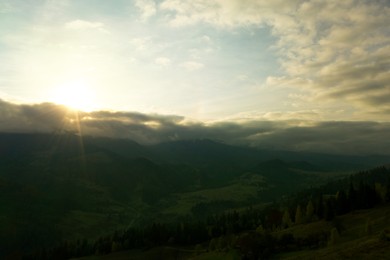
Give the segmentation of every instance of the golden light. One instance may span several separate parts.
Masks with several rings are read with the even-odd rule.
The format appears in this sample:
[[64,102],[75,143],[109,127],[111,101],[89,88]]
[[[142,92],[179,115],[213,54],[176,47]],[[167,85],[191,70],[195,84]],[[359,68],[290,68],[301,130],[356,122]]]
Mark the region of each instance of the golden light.
[[80,110],[88,112],[93,110],[97,108],[95,101],[95,94],[84,80],[77,80],[75,81],[71,81],[58,86],[54,88],[52,93],[50,96],[50,101],[59,104],[64,105],[72,109]]

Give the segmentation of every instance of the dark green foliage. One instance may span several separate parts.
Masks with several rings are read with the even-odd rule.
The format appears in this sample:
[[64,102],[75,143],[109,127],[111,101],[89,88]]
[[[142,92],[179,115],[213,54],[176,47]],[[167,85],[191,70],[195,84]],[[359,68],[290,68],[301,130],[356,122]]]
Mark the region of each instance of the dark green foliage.
[[324,219],[328,221],[332,221],[335,216],[335,208],[334,203],[335,205],[335,200],[332,198],[326,200],[324,212]]
[[298,239],[296,240],[296,244],[297,248],[301,248],[304,249],[308,248],[311,249],[315,249],[320,247],[324,245],[328,239],[328,234],[324,232],[316,232],[318,233],[313,233],[308,236],[304,238]]
[[[28,259],[39,259],[44,257],[60,259],[91,254],[105,254],[119,250],[124,250],[136,248],[148,248],[161,245],[170,245],[185,246],[199,244],[206,241],[210,241],[209,247],[213,250],[224,250],[233,246],[239,249],[244,259],[267,259],[275,252],[303,249],[313,249],[323,246],[337,243],[338,233],[342,228],[335,220],[333,224],[334,228],[330,235],[324,232],[313,233],[308,236],[297,239],[291,233],[283,234],[279,239],[270,235],[270,231],[281,226],[283,212],[274,204],[266,208],[260,209],[248,208],[240,213],[236,211],[227,212],[215,215],[210,215],[203,221],[199,221],[189,218],[179,223],[173,224],[155,223],[137,228],[130,228],[122,232],[116,232],[111,236],[102,237],[91,243],[84,241],[73,244],[66,242],[53,249],[40,250]],[[320,191],[326,191],[323,186],[315,190],[311,189],[312,193],[310,197],[319,196],[313,206],[315,215],[328,221],[333,220],[339,214],[345,214],[353,209],[345,206],[345,201],[352,201],[354,197],[359,198],[366,196],[366,200],[360,202],[356,201],[354,209],[372,207],[380,202],[379,198],[373,194],[374,189],[372,185],[362,182],[356,190],[346,181],[345,189],[338,191],[336,195],[323,195]],[[252,231],[262,223],[262,232]],[[299,204],[289,206],[296,208]],[[345,190],[349,192],[347,197]]]
[[203,218],[209,215],[216,214],[224,211],[228,208],[234,208],[235,204],[234,202],[225,200],[215,200],[217,201],[206,202],[202,202],[198,203],[191,208],[191,211],[194,216],[198,218]]
[[386,196],[385,194],[386,202],[389,203],[390,201],[390,177],[388,181],[387,180],[387,184],[386,188],[387,186],[386,192],[387,190]]
[[272,254],[274,250],[275,246],[275,240],[271,235],[267,234],[261,234],[254,232],[249,232],[239,237],[237,242],[237,246],[241,252],[242,256],[242,259],[265,259],[269,258]]
[[[317,180],[316,172],[324,172],[324,167],[305,162],[290,162],[270,159],[277,156],[251,149],[234,147],[207,140],[178,142],[146,147],[127,140],[115,140],[95,138],[81,138],[70,133],[58,135],[0,135],[0,242],[1,246],[0,255],[30,253],[30,259],[64,259],[83,255],[102,254],[133,248],[145,248],[163,245],[188,246],[223,237],[234,236],[256,229],[261,223],[264,230],[260,236],[252,235],[242,239],[265,250],[254,253],[260,257],[268,256],[275,250],[285,250],[289,248],[318,246],[324,240],[322,234],[303,241],[287,236],[278,239],[267,237],[268,231],[281,228],[284,209],[288,208],[291,216],[295,216],[295,209],[312,201],[315,218],[330,220],[352,210],[374,207],[380,201],[373,186],[376,182],[388,184],[389,169],[382,167],[355,175],[349,179],[342,179],[320,187],[313,187],[293,196],[286,195],[307,186],[306,180]],[[221,187],[242,181],[248,172],[264,181],[264,185],[256,186],[259,195],[247,200],[235,202],[221,199],[211,201],[203,200],[190,206],[189,216],[181,217],[174,215],[169,220],[161,214],[162,205],[170,205],[173,196],[208,188]],[[64,230],[60,226],[69,214],[92,214],[85,222],[104,217],[95,233],[84,240],[78,237],[73,241],[64,242]],[[282,201],[263,208],[251,209],[250,204],[260,204],[284,197]],[[115,229],[121,230],[109,236],[100,236]],[[293,153],[280,153],[280,158],[289,158]],[[218,241],[224,248],[228,244],[223,238]],[[385,197],[389,200],[390,196],[388,191]],[[242,208],[238,210],[228,210],[236,207]]]
[[269,209],[267,209],[265,213],[265,220],[264,222],[267,227],[275,228],[280,226],[282,222],[282,218],[283,214],[280,210],[273,208]]
[[350,209],[350,203],[348,203],[348,199],[347,195],[344,190],[342,190],[338,192],[336,196],[336,202],[335,209],[337,214],[340,215],[347,213]]
[[317,215],[321,220],[324,216],[324,210],[325,212],[324,208],[323,195],[321,194],[320,193],[319,198],[316,206],[316,213]]
[[358,200],[357,193],[354,187],[352,180],[350,182],[348,193],[348,198],[349,206],[350,210],[354,210],[358,208]]
[[284,251],[294,246],[296,242],[294,237],[293,234],[289,233],[285,234],[283,234],[279,240],[278,243],[283,251]]
[[390,231],[386,229],[382,231],[379,236],[379,239],[382,241],[390,242]]

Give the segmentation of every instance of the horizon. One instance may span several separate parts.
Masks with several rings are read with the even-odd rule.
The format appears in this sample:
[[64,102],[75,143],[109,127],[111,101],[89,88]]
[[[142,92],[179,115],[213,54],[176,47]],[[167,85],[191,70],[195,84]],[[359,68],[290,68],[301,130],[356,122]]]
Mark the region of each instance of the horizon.
[[131,139],[140,143],[155,143],[165,141],[192,139],[217,139],[232,144],[246,145],[268,149],[356,154],[389,154],[390,138],[390,65],[387,54],[390,50],[389,34],[390,6],[386,1],[369,2],[361,0],[340,3],[309,1],[297,1],[267,3],[260,1],[198,1],[146,0],[101,2],[96,0],[78,1],[49,1],[29,2],[4,0],[0,2],[0,34],[0,51],[3,62],[0,66],[0,132],[50,132],[54,129],[72,130],[87,135]]
[[30,105],[5,102],[0,99],[0,133],[47,133],[70,132],[82,136],[106,137],[132,140],[143,145],[174,141],[207,139],[222,142],[231,145],[247,146],[265,150],[277,151],[308,152],[351,155],[390,155],[388,148],[390,144],[390,123],[386,122],[362,121],[326,121],[288,120],[269,121],[265,120],[248,120],[239,122],[229,121],[224,121],[209,123],[188,120],[184,117],[174,115],[144,114],[138,112],[108,111],[100,111],[84,112],[51,103],[46,103]]

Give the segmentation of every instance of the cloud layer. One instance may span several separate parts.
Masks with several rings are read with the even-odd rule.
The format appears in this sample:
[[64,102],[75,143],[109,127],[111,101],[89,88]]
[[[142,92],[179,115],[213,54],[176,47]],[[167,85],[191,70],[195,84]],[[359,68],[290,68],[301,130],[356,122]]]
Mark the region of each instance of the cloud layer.
[[293,114],[302,111],[316,111],[320,119],[335,120],[390,121],[390,99],[390,30],[390,8],[389,1],[383,0],[372,1],[364,0],[327,1],[315,0],[264,1],[254,0],[167,0],[97,1],[23,1],[3,0],[0,4],[0,12],[2,16],[0,46],[0,98],[36,102],[53,101],[48,93],[67,82],[74,81],[80,78],[86,79],[94,90],[100,107],[122,110],[163,113],[181,114],[201,120],[215,120],[244,113],[271,114],[280,112]]
[[0,100],[0,132],[42,132],[51,133],[61,131],[70,131],[84,135],[103,136],[118,138],[128,138],[144,144],[191,139],[211,139],[237,145],[248,145],[264,149],[321,152],[340,154],[385,154],[390,155],[390,123],[364,122],[317,122],[301,120],[285,120],[277,121],[261,120],[238,123],[228,121],[209,124],[197,122],[191,122],[180,116],[170,115],[144,114],[132,112],[121,112],[99,111],[89,113],[72,111],[62,106],[47,103],[32,105],[18,105],[6,102]]
[[277,42],[274,46],[280,58],[280,64],[284,72],[283,76],[269,76],[267,83],[271,86],[286,86],[295,88],[308,94],[313,102],[334,102],[342,100],[352,104],[358,109],[375,113],[380,113],[386,117],[390,111],[390,55],[390,32],[388,28],[390,21],[390,8],[387,1],[376,1],[354,0],[344,1],[298,0],[286,1],[226,0],[209,1],[205,0],[187,1],[165,0],[159,6],[161,11],[170,13],[167,19],[169,24],[176,27],[190,26],[201,23],[209,24],[226,30],[251,26],[263,27],[269,26],[273,35],[277,38]]

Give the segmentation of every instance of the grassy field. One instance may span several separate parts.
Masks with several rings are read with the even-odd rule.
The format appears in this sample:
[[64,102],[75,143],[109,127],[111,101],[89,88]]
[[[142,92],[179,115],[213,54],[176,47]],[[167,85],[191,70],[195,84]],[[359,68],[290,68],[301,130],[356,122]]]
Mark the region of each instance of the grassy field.
[[[293,234],[295,238],[303,238],[319,232],[324,232],[329,234],[334,227],[338,225],[339,233],[339,237],[332,243],[326,242],[318,249],[312,250],[308,249],[273,255],[272,259],[295,259],[299,260],[308,259],[389,259],[390,255],[390,241],[386,241],[380,237],[384,230],[390,230],[390,206],[388,205],[372,209],[356,211],[336,218],[333,222],[319,221],[307,224],[295,225],[287,229],[273,232],[272,236],[279,237],[287,233]],[[94,256],[79,258],[83,260],[111,259],[115,260],[130,259],[187,259],[196,260],[241,259],[240,253],[236,250],[232,249],[225,251],[206,251],[207,245],[203,245],[202,249],[169,247],[158,247],[146,250],[131,250],[114,253],[102,256]]]
[[[385,230],[390,230],[390,206],[383,206],[374,209],[357,211],[335,218],[340,230],[339,237],[335,243],[316,250],[305,250],[282,254],[277,255],[276,258],[285,259],[373,259],[389,259],[390,255],[390,242],[380,239],[381,233]],[[284,230],[283,232],[289,232],[293,234],[297,237],[307,235],[311,232],[315,232],[319,229],[330,231],[331,227],[329,223],[323,221],[305,225],[301,225]]]
[[151,259],[149,260],[157,259],[155,260],[164,259],[191,259],[195,257],[201,253],[199,250],[195,250],[186,248],[164,247],[156,247],[151,249],[145,250],[130,250],[112,253],[107,255],[99,256],[92,256],[80,258],[77,259],[88,260],[100,260],[98,259],[107,260],[122,260],[129,259],[138,260]]
[[157,247],[152,249],[146,250],[130,250],[118,252],[103,256],[91,256],[77,259],[82,260],[126,260],[124,259],[140,260],[149,259],[147,260],[176,259],[201,260],[237,260],[241,259],[240,254],[235,250],[230,250],[226,252],[215,252],[217,251],[208,252],[205,250],[200,251],[198,250],[180,248],[168,247]]
[[169,206],[164,208],[162,211],[163,214],[174,215],[185,215],[191,213],[191,208],[198,203],[202,202],[223,201],[229,201],[233,203],[241,203],[245,204],[250,200],[254,198],[258,197],[258,193],[261,188],[264,184],[264,181],[262,177],[258,175],[250,174],[241,179],[230,184],[225,186],[216,188],[199,190],[198,191],[182,193],[173,195],[172,198],[173,200]]

